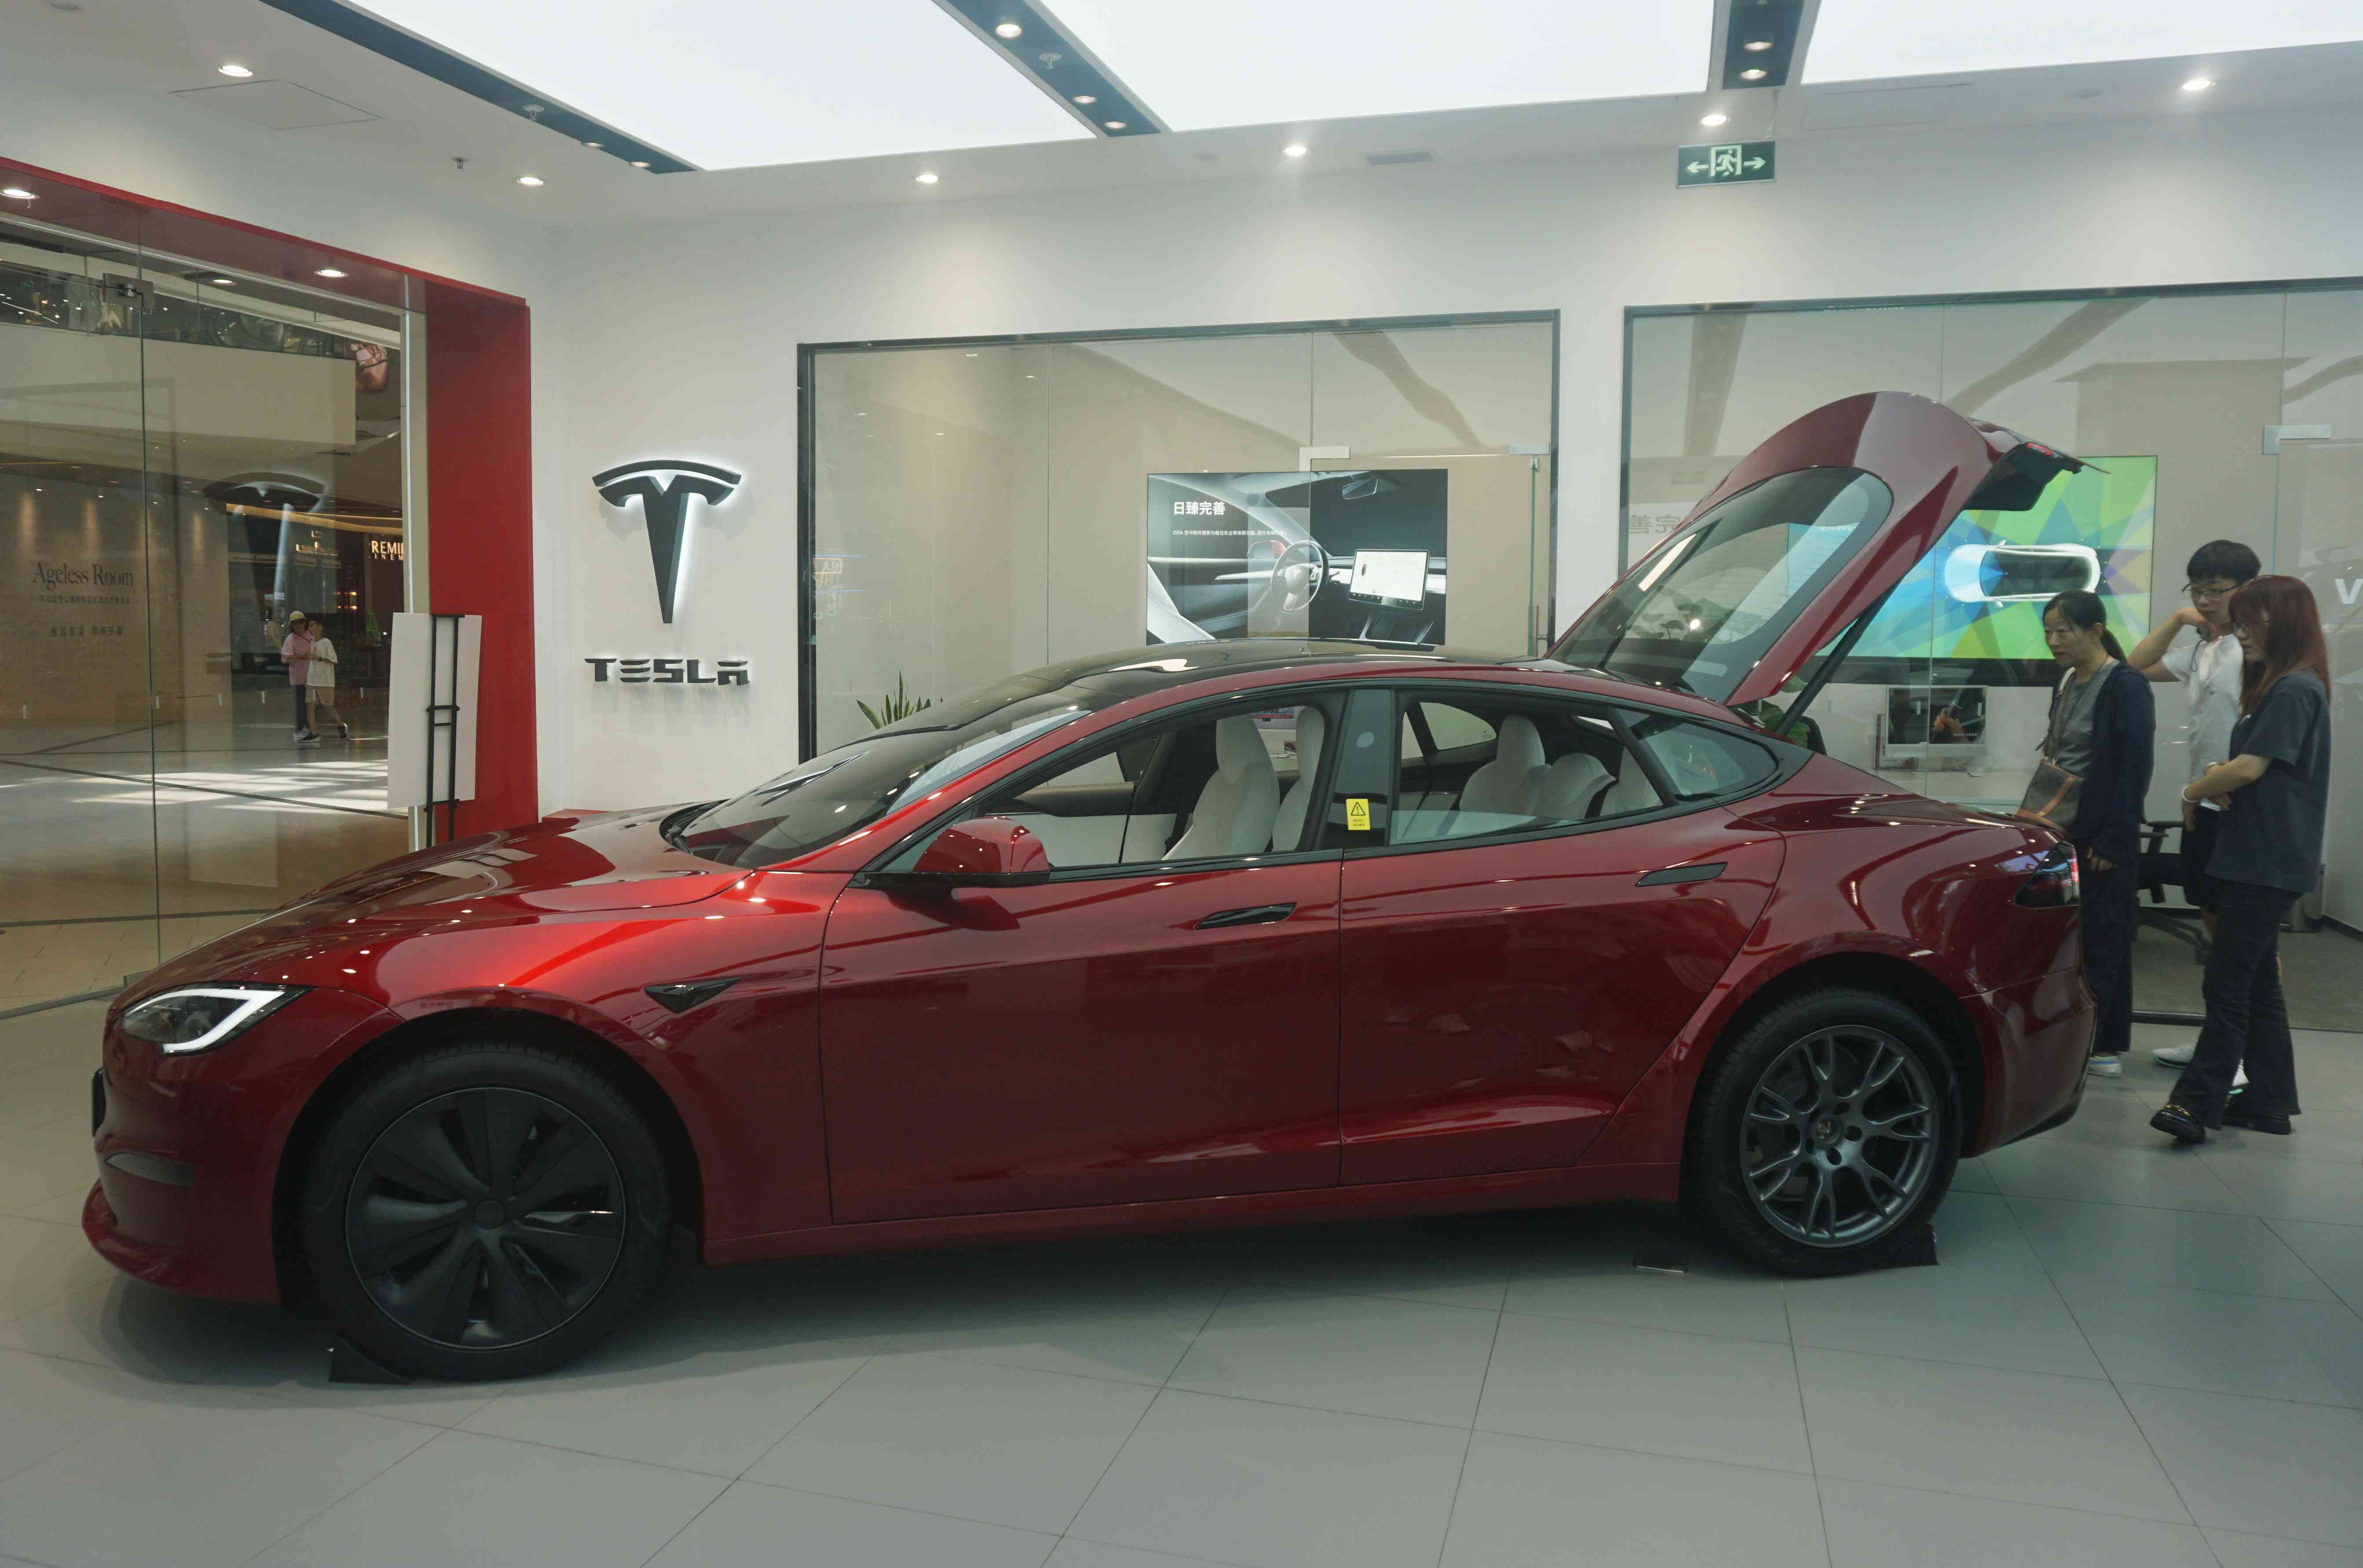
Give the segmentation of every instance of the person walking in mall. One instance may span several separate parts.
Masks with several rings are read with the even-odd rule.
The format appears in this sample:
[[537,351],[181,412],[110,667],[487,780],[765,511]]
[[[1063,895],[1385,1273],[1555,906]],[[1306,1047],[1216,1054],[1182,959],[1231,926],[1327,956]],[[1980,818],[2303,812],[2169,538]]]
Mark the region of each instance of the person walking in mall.
[[[2237,640],[2231,634],[2229,606],[2231,595],[2262,570],[2255,550],[2236,541],[2218,539],[2202,545],[2191,558],[2185,573],[2190,604],[2166,619],[2131,650],[2126,662],[2155,684],[2183,683],[2189,687],[2188,781],[2196,781],[2213,765],[2229,760],[2230,733],[2237,720],[2244,663]],[[2203,927],[2212,943],[2216,927],[2216,888],[2206,869],[2223,812],[2220,801],[2181,805],[2180,856],[2186,899],[2201,910]],[[2160,1064],[2181,1067],[2191,1062],[2196,1041],[2152,1051]]]
[[[2284,575],[2262,575],[2236,591],[2229,616],[2245,661],[2240,718],[2229,740],[2230,757],[2182,789],[2185,802],[2223,801],[2224,814],[2207,873],[2218,884],[2217,928],[2203,982],[2206,1015],[2193,1059],[2150,1124],[2183,1143],[2197,1143],[2225,1123],[2262,1133],[2286,1135],[2300,1106],[2278,951],[2279,929],[2297,897],[2313,887],[2319,874],[2327,806],[2331,745],[2328,657],[2316,600],[2303,581]],[[2234,1094],[2234,1073],[2245,1065],[2249,1083]]]
[[2059,770],[2081,781],[2067,834],[2080,860],[2085,976],[2097,1002],[2098,1013],[2089,1072],[2116,1078],[2131,1037],[2131,957],[2136,920],[2137,861],[2143,806],[2153,767],[2155,705],[2148,682],[2126,666],[2122,649],[2108,628],[2102,598],[2089,591],[2069,591],[2051,598],[2042,615],[2046,644],[2067,672],[2055,694],[2045,754]]
[[309,661],[314,640],[312,625],[304,612],[294,612],[287,619],[287,634],[283,641],[281,654],[289,673],[294,704],[294,740],[298,744],[318,740],[309,722],[308,681]]
[[350,730],[336,709],[334,699],[338,664],[338,654],[324,626],[316,626],[308,661],[306,686],[312,721],[306,726],[316,734],[322,716],[338,728],[340,739],[350,739]]

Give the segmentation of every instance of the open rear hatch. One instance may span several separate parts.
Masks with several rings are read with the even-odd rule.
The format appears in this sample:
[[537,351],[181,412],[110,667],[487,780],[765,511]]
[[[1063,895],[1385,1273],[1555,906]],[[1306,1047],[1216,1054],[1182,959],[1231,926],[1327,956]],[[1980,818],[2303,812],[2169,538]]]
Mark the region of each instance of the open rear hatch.
[[1847,397],[1809,413],[1773,435],[1741,461],[1681,525],[1581,616],[1549,652],[1558,661],[1743,707],[1776,695],[1814,655],[1870,615],[1965,510],[2029,510],[2056,475],[2088,466],[2079,459],[1914,395],[1885,391]]

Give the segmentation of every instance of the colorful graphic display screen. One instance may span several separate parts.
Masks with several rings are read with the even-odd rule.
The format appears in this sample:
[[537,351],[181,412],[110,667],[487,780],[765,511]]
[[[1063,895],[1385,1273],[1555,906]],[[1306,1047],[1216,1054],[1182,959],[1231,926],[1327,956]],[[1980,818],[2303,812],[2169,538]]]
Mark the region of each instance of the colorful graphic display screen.
[[2085,471],[2058,475],[2029,511],[1964,513],[1900,583],[1853,650],[1848,661],[2051,663],[2040,621],[2045,604],[2058,591],[2085,588],[2100,594],[2119,644],[2129,647],[2148,630],[2158,460],[2154,456],[2097,457]]

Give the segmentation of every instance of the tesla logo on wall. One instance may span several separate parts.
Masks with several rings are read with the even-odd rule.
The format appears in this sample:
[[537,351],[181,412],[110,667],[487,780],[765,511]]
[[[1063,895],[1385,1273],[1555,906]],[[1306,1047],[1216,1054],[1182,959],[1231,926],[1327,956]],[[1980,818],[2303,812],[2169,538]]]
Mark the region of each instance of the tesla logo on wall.
[[661,619],[669,626],[673,620],[681,577],[686,562],[690,501],[695,498],[716,506],[729,499],[741,484],[741,474],[716,465],[682,460],[651,460],[625,464],[593,475],[593,484],[605,502],[622,510],[632,498],[638,497],[655,573]]

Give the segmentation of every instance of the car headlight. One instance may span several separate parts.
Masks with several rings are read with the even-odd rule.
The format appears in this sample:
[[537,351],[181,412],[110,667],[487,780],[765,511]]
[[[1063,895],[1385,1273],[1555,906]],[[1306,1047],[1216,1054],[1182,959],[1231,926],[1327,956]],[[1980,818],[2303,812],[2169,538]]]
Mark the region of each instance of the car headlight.
[[305,993],[309,987],[265,984],[227,984],[176,988],[142,1001],[125,1012],[119,1027],[126,1035],[155,1044],[165,1054],[189,1054],[211,1050],[229,1040],[264,1017]]

